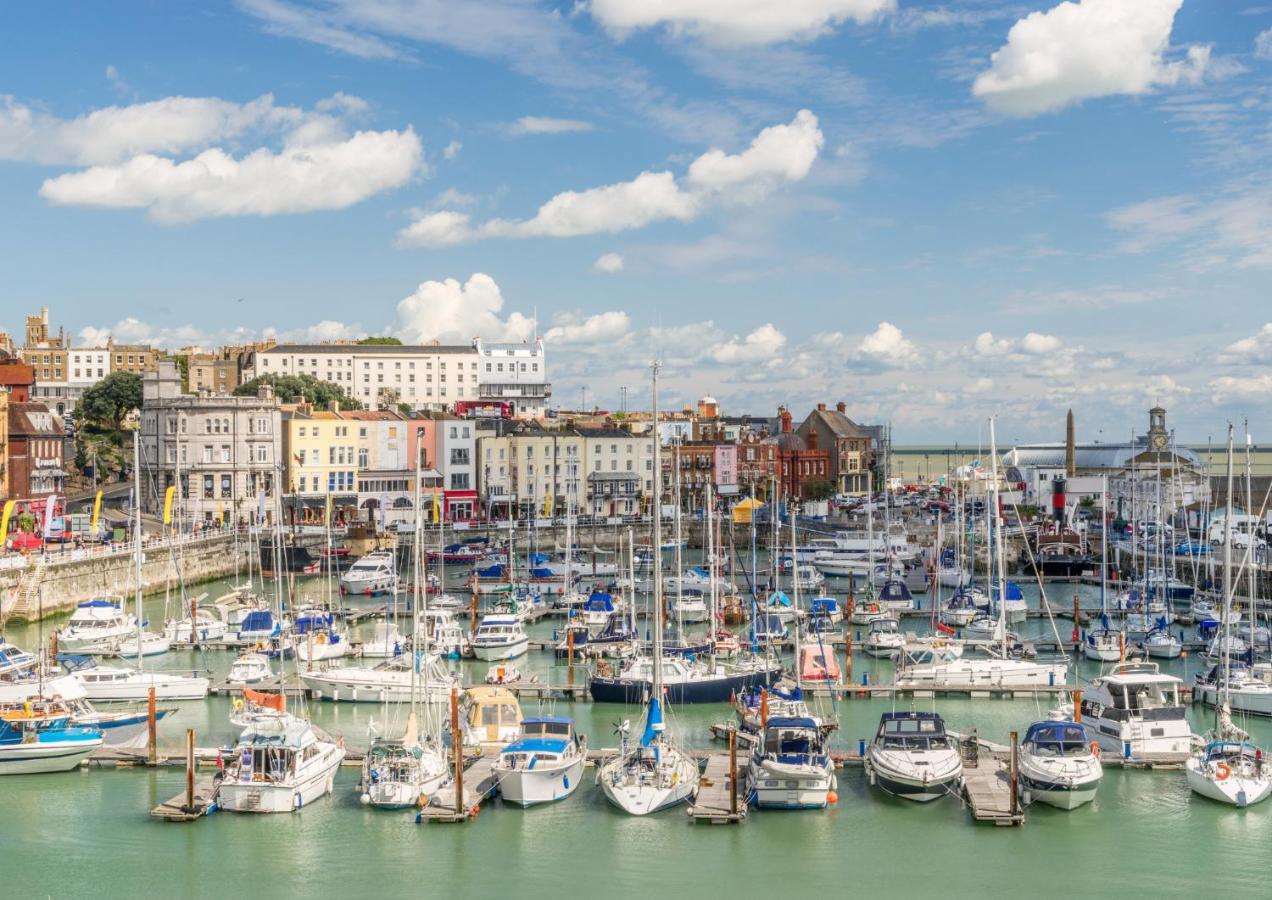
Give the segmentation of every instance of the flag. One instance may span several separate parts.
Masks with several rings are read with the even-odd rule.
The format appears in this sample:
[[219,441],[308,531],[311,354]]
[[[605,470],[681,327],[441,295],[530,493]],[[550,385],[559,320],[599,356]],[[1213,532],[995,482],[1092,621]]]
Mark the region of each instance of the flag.
[[165,491],[164,507],[163,514],[163,524],[167,526],[172,524],[172,510],[175,493],[175,486],[169,486]]
[[326,496],[324,518],[324,524],[329,524],[331,520],[333,503],[331,494],[329,492]]
[[257,519],[258,523],[264,522],[265,512],[266,496],[264,490],[258,491],[257,510]]
[[433,520],[434,524],[439,524],[441,521],[441,498],[439,493],[435,491],[433,494]]
[[44,527],[44,536],[47,537],[52,534],[53,516],[56,500],[56,495],[50,495],[47,499],[45,506]]
[[99,490],[96,494],[93,508],[90,530],[95,536],[98,528],[99,519],[103,496],[103,492]]
[[0,545],[2,547],[7,538],[10,520],[14,509],[16,505],[16,500],[9,500],[4,504],[2,517],[0,515]]
[[550,518],[552,514],[552,496],[550,487],[545,486],[544,516]]

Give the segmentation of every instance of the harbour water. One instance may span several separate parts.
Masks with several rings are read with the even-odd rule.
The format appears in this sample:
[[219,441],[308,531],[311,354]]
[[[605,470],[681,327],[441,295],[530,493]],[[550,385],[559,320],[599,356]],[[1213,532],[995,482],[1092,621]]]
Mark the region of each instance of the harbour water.
[[[1180,771],[1107,770],[1095,803],[1068,813],[1035,804],[1021,829],[976,825],[954,797],[923,805],[892,799],[869,787],[859,767],[840,770],[838,805],[819,812],[756,811],[738,827],[691,826],[683,807],[643,819],[615,812],[590,779],[568,801],[528,810],[491,802],[476,819],[461,825],[416,825],[412,814],[372,810],[358,803],[355,768],[341,770],[334,794],[292,815],[246,816],[221,813],[185,826],[157,822],[147,812],[184,786],[181,769],[84,769],[61,775],[11,777],[0,783],[0,870],[4,896],[324,896],[625,897],[712,892],[750,898],[877,891],[897,896],[1125,896],[1129,894],[1267,896],[1264,866],[1272,840],[1272,804],[1239,811],[1192,796]],[[945,699],[914,701],[919,708],[936,708],[955,731],[975,728],[981,737],[998,742],[1046,714],[1047,701]],[[313,720],[354,747],[367,746],[372,729],[397,730],[402,712],[378,704],[308,703]],[[196,728],[199,746],[226,745],[235,737],[228,698],[179,704],[179,714],[161,724],[160,744],[178,745],[186,728]],[[574,716],[593,747],[615,746],[614,723],[640,717],[639,708],[558,700],[555,711]],[[869,738],[892,700],[845,699],[838,705],[840,749]],[[680,707],[671,722],[684,745],[713,747],[707,726],[729,716],[723,705]],[[155,666],[227,671],[231,653],[171,653]],[[520,667],[559,684],[566,676],[549,653],[531,651]],[[30,649],[58,622],[10,629],[9,638]],[[853,672],[890,681],[891,664],[858,655]],[[1272,722],[1244,722],[1259,743],[1272,743]],[[1057,607],[1072,598],[1073,585],[1054,585],[1048,594]],[[1190,712],[1195,732],[1205,731],[1210,712],[1197,705]],[[546,638],[560,622],[549,619],[531,626],[532,637]],[[1189,678],[1201,662],[1184,659],[1167,669]],[[469,681],[480,681],[486,664],[462,662]],[[1031,619],[1021,630],[1051,633],[1047,620]],[[163,619],[163,600],[146,604],[152,623]],[[1084,607],[1098,603],[1098,589],[1081,586]],[[1056,626],[1067,639],[1073,623],[1061,619]],[[1082,677],[1095,675],[1095,663],[1081,663]],[[538,701],[524,700],[523,711],[537,711]],[[1026,585],[1025,592],[1035,604],[1039,591]],[[201,585],[214,596],[222,585]]]

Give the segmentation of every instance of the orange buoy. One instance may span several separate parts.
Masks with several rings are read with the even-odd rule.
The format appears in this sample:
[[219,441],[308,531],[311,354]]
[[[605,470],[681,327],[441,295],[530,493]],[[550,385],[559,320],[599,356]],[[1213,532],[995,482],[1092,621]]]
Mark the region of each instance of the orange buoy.
[[834,791],[829,791],[827,797],[828,803],[833,805],[837,803],[838,799],[838,794]]

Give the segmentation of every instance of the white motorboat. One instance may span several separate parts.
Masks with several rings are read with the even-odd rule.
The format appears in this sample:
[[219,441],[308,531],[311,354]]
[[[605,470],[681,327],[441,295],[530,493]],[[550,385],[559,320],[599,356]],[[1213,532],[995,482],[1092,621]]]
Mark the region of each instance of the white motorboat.
[[406,642],[395,622],[379,622],[374,625],[371,635],[361,643],[361,656],[368,658],[389,658],[400,655],[405,651]]
[[377,596],[394,592],[398,582],[394,552],[387,550],[378,550],[367,554],[359,559],[348,569],[340,575],[339,588],[342,594],[358,596]]
[[906,640],[905,635],[901,632],[899,623],[894,617],[877,618],[869,624],[867,632],[863,642],[866,653],[877,658],[895,657],[904,648]]
[[19,713],[0,717],[0,775],[40,774],[68,771],[75,768],[95,750],[102,746],[104,740],[101,730],[70,725],[67,717],[26,716]]
[[709,614],[707,602],[704,596],[698,591],[693,591],[680,594],[672,603],[672,618],[677,619],[685,624],[700,624],[707,621]]
[[956,795],[962,776],[962,762],[957,743],[947,734],[943,720],[935,712],[886,712],[882,717],[875,739],[867,748],[864,763],[867,776],[871,784],[897,797],[920,802],[927,802],[949,795]]
[[[344,702],[388,702],[401,703],[410,701],[412,680],[409,654],[384,660],[373,666],[344,666],[299,673],[301,680],[315,698]],[[452,687],[460,687],[460,676],[446,670],[437,657],[431,655],[426,662],[420,654],[420,671],[416,673],[416,680],[427,686],[418,688],[422,703],[445,703],[449,698]]]
[[113,596],[92,599],[78,604],[67,625],[58,632],[58,646],[63,650],[80,654],[107,655],[113,653],[119,641],[134,636],[137,630],[136,618],[124,612],[122,597]]
[[281,712],[259,712],[251,717],[226,762],[225,773],[218,792],[220,809],[232,812],[277,813],[296,811],[331,792],[336,774],[345,754],[344,748],[335,742],[319,737],[307,720]]
[[1106,674],[1094,680],[1082,698],[1081,715],[1103,747],[1124,757],[1164,763],[1181,763],[1189,757],[1194,737],[1186,718],[1186,711],[1179,698],[1180,679],[1160,672],[1158,664],[1153,662],[1119,664]]
[[149,699],[149,693],[153,688],[157,700],[203,700],[209,693],[210,681],[207,677],[152,670],[140,670],[123,666],[95,666],[75,669],[74,676],[83,686],[87,699],[94,701],[143,701]]
[[227,684],[238,686],[253,686],[273,678],[273,673],[269,657],[262,653],[256,652],[248,652],[239,655],[231,665],[227,678]]
[[747,798],[758,807],[785,809],[822,809],[833,801],[837,786],[834,763],[830,757],[821,723],[817,718],[806,715],[784,717],[770,715],[750,760],[747,771]]
[[1020,791],[1025,802],[1039,802],[1066,810],[1074,809],[1093,800],[1104,771],[1099,756],[1100,744],[1092,739],[1083,725],[1072,721],[1052,720],[1032,724],[1027,731],[1018,756],[1018,767]]
[[450,611],[442,609],[434,609],[430,600],[429,608],[422,613],[422,628],[426,631],[431,649],[443,658],[458,659],[463,655],[468,642],[466,630],[461,626]]
[[165,624],[163,633],[170,643],[203,644],[219,641],[225,637],[229,626],[224,618],[217,614],[221,611],[216,606],[209,608],[197,608],[193,622],[188,614],[184,619],[169,620]]
[[494,770],[501,796],[506,801],[524,807],[565,799],[576,791],[581,782],[587,755],[586,739],[575,733],[572,719],[563,717],[543,716],[523,720],[520,738],[504,747]]
[[139,657],[151,657],[164,654],[170,651],[172,640],[165,634],[142,631],[120,639],[115,648],[115,655],[123,659],[135,659]]
[[484,616],[471,642],[473,652],[477,659],[491,661],[515,658],[525,654],[528,649],[528,637],[519,617],[513,615],[498,614]]

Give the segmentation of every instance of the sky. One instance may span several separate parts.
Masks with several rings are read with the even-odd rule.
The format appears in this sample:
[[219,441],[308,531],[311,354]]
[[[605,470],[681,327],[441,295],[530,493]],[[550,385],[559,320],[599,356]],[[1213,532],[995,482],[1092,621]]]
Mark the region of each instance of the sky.
[[78,343],[149,340],[170,348],[267,336],[303,341],[391,333],[407,341],[546,338],[557,404],[648,404],[650,360],[660,358],[662,405],[673,408],[710,393],[732,414],[844,401],[858,422],[892,422],[897,444],[974,440],[995,415],[1001,441],[1063,438],[1065,409],[1075,409],[1080,439],[1122,439],[1160,402],[1181,440],[1201,441],[1248,416],[1256,440],[1272,441],[1272,297],[1272,81],[1272,4],[1249,0],[950,0],[237,0],[223,3],[49,2],[0,11],[0,327],[21,335],[22,315],[45,305]]

